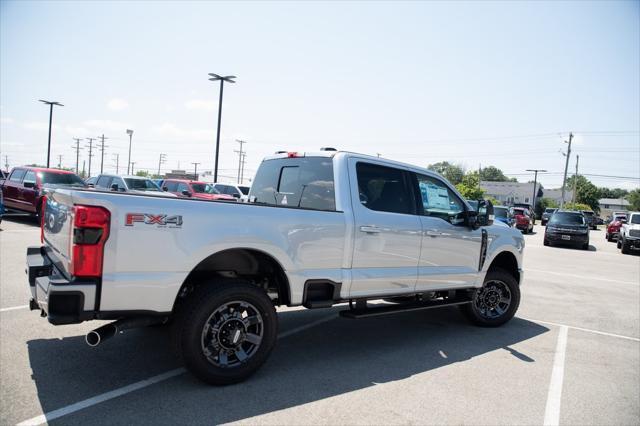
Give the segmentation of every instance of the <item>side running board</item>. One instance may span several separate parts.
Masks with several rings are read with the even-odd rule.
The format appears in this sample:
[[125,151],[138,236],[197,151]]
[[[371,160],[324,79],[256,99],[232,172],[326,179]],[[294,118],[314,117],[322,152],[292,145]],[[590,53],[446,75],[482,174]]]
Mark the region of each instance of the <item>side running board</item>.
[[456,297],[429,301],[420,301],[396,304],[380,304],[367,307],[366,303],[358,303],[355,308],[344,310],[339,312],[340,316],[345,318],[356,319],[365,318],[398,313],[452,306],[461,305],[471,303],[471,299],[467,297]]

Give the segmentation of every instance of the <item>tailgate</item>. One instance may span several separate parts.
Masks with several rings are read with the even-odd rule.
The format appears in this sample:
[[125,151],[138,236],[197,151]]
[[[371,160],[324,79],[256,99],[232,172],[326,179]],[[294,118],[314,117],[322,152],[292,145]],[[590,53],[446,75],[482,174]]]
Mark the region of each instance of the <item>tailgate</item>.
[[68,278],[70,277],[69,268],[71,252],[73,225],[73,202],[69,191],[59,190],[55,190],[46,194],[46,202],[43,214],[43,235],[46,253],[58,269]]

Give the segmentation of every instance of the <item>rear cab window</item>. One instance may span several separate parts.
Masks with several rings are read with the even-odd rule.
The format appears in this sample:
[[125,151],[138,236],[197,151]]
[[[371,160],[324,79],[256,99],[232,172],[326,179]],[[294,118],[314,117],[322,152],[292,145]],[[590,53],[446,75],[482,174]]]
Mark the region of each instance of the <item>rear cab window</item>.
[[251,202],[269,205],[306,208],[316,210],[335,211],[335,194],[332,158],[324,157],[297,157],[272,159],[263,161],[254,180],[249,194]]
[[415,202],[408,183],[407,174],[403,170],[380,165],[362,162],[356,163],[356,171],[360,203],[370,210],[404,214],[415,214]]

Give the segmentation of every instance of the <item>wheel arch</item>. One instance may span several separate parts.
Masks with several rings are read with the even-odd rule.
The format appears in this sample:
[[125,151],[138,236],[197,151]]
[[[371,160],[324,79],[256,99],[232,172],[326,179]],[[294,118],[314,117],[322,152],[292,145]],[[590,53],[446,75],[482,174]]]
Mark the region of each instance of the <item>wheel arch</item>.
[[188,274],[179,290],[173,307],[174,311],[181,298],[185,298],[189,294],[197,287],[216,278],[223,280],[237,279],[248,282],[262,288],[271,296],[278,294],[273,303],[277,305],[288,305],[291,301],[291,293],[289,281],[285,269],[277,259],[264,251],[253,248],[227,248],[212,254],[201,260]]
[[509,251],[502,251],[495,256],[491,261],[487,270],[488,271],[493,269],[500,268],[512,274],[520,285],[521,276],[517,257],[513,253]]

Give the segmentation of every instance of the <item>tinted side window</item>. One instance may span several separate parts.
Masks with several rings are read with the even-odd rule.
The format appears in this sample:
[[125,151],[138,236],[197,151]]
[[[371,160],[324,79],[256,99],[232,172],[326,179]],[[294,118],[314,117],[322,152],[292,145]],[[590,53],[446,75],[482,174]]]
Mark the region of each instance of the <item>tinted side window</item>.
[[17,170],[13,170],[9,179],[11,181],[17,182],[21,182],[25,174],[25,170],[23,169],[15,169]]
[[184,183],[179,183],[177,186],[177,190],[176,192],[188,191],[191,192],[188,186]]
[[422,175],[417,175],[417,179],[423,210],[422,214],[437,217],[454,224],[459,224],[464,223],[464,203],[448,186],[438,179]]
[[177,183],[175,182],[164,182],[164,185],[167,189],[167,191],[172,192],[177,192]]
[[98,178],[98,179],[95,186],[97,186],[103,188],[109,188],[112,178],[108,176],[102,176]]
[[250,199],[254,202],[275,205],[289,206],[331,211],[335,211],[335,196],[332,158],[320,157],[303,157],[299,158],[284,158],[264,161],[260,167],[250,191]]
[[406,180],[406,174],[403,170],[366,163],[357,163],[356,167],[360,201],[364,206],[372,210],[396,213],[411,214],[415,213],[415,205],[411,194],[411,190]]
[[36,182],[36,177],[35,172],[31,171],[27,171],[23,179],[23,183],[29,182],[35,184]]

